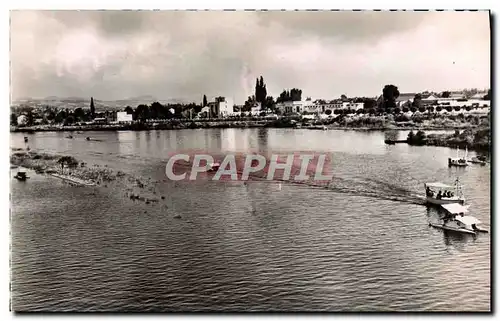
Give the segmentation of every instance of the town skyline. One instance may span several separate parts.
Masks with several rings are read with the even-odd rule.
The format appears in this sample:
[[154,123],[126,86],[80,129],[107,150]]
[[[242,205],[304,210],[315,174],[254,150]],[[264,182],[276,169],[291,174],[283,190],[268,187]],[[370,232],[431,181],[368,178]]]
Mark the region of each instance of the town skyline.
[[[159,98],[148,94],[138,96],[119,99],[99,99],[99,97],[89,96],[77,96],[61,97],[57,96],[35,97],[20,97],[16,100],[12,99],[10,104],[13,105],[29,101],[60,100],[70,100],[90,102],[92,97],[96,101],[107,102],[147,101],[151,103],[156,101],[163,102],[187,104],[193,103],[198,104],[198,103],[203,104],[203,94],[199,100],[200,101],[194,101],[178,99],[174,97],[168,98]],[[475,91],[478,93],[487,93],[490,88],[463,88],[461,89],[437,91],[433,90],[426,90],[421,92],[411,91],[400,91],[400,95],[410,95],[427,93],[430,94],[437,94],[439,95],[445,92],[454,93],[463,93],[466,91]],[[312,97],[304,93],[302,97],[302,102],[309,98],[312,100],[325,100],[329,101],[336,100],[341,100],[344,95],[349,99],[364,98],[372,98],[376,99],[382,95],[382,87],[379,94],[371,95],[351,96],[343,94],[336,97]],[[212,96],[206,97],[211,101],[220,96],[221,95],[216,95]],[[243,105],[245,101],[234,101],[235,105]],[[277,98],[279,94],[274,95],[270,93],[273,98]],[[231,98],[228,95],[227,98]]]
[[490,89],[490,32],[489,12],[291,12],[192,12],[150,11],[136,12],[102,11],[11,11],[11,101],[27,97],[34,99],[50,97],[92,97],[104,101],[126,100],[140,96],[149,96],[159,100],[201,101],[203,95],[232,97],[236,103],[242,103],[253,94],[256,78],[264,74],[269,95],[276,97],[283,89],[302,88],[305,97],[332,99],[344,94],[349,97],[374,97],[380,95],[384,84],[395,84],[402,93],[430,91],[456,91],[466,88]]

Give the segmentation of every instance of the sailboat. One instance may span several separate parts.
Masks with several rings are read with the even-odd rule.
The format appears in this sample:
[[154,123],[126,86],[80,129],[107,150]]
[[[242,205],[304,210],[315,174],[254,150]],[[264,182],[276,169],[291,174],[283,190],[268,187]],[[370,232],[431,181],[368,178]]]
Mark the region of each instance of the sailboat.
[[468,151],[467,150],[467,146],[466,149],[465,154],[463,157],[459,157],[459,150],[457,146],[457,154],[456,158],[448,158],[448,166],[451,167],[451,166],[464,167],[468,166],[467,160],[466,159]]

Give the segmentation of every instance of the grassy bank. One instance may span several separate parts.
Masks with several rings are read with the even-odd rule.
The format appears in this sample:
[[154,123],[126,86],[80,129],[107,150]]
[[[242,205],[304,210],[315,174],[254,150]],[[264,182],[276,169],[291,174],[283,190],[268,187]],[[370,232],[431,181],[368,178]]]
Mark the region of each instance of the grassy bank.
[[458,129],[455,133],[451,134],[443,133],[445,134],[430,134],[425,136],[424,144],[428,146],[441,146],[453,148],[459,147],[460,148],[467,148],[472,150],[483,151],[489,151],[491,146],[491,132],[489,128],[477,128],[473,129],[467,129],[460,132]]
[[454,129],[466,129],[480,127],[489,127],[489,117],[486,115],[450,115],[416,114],[411,116],[405,115],[381,115],[377,116],[371,115],[358,115],[351,117],[346,117],[340,116],[332,121],[324,121],[323,124],[328,125],[329,128],[336,129],[351,129],[374,130],[409,130],[414,129],[431,130]]
[[489,115],[467,115],[415,114],[410,116],[406,114],[392,115],[374,115],[362,114],[360,115],[342,115],[321,120],[312,120],[294,116],[281,117],[277,119],[262,117],[237,117],[229,119],[174,120],[165,120],[157,122],[136,122],[129,124],[102,124],[61,126],[57,125],[44,125],[28,127],[11,127],[12,132],[62,131],[105,131],[128,130],[132,131],[151,130],[166,130],[212,128],[253,128],[258,127],[281,128],[292,128],[296,127],[309,128],[316,126],[326,126],[331,129],[358,129],[362,130],[413,129],[435,130],[444,129],[461,129],[474,128],[480,126],[489,126]]
[[482,152],[489,151],[491,146],[491,133],[489,128],[476,128],[472,129],[467,129],[462,131],[457,130],[453,133],[427,134],[422,130],[415,132],[411,130],[405,142],[411,145],[422,146],[440,146],[454,148],[471,149]]
[[41,153],[30,151],[26,151],[19,149],[15,149],[11,151],[10,161],[12,165],[18,166],[34,170],[40,174],[47,174],[56,176],[73,185],[96,185],[90,188],[103,188],[112,190],[122,194],[123,197],[133,201],[145,202],[146,204],[159,205],[166,207],[165,200],[165,196],[160,195],[156,190],[156,185],[160,181],[154,181],[149,178],[139,177],[120,171],[117,171],[111,168],[99,166],[94,164],[89,165],[69,156]]

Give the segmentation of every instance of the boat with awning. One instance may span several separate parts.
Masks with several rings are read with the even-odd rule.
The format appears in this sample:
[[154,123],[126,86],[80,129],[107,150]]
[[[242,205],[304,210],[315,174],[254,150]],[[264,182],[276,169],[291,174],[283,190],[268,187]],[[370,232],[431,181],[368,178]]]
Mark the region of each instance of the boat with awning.
[[441,223],[429,223],[430,226],[447,230],[469,234],[475,234],[479,232],[489,232],[485,229],[480,227],[481,221],[474,217],[466,215],[469,211],[469,206],[464,206],[460,204],[442,204],[441,207],[447,212]]
[[465,204],[465,199],[463,195],[462,188],[458,179],[458,177],[454,185],[450,185],[439,182],[424,183],[426,194],[426,199],[427,203],[438,205],[447,204]]

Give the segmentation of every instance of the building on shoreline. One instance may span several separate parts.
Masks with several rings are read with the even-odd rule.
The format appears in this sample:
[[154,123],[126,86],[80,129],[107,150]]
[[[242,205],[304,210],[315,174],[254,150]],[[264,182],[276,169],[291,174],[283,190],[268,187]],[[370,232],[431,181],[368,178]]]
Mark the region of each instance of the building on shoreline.
[[205,107],[202,109],[201,113],[208,112],[210,118],[222,118],[230,116],[236,115],[234,108],[234,101],[230,98],[219,96],[220,97],[215,97],[213,101],[209,102],[207,106],[208,110],[204,109]]
[[116,121],[119,123],[123,123],[132,122],[133,120],[133,115],[126,112],[117,112],[116,115]]
[[315,101],[308,100],[304,101],[290,101],[276,104],[276,108],[283,114],[299,113],[298,114],[306,113],[325,114],[328,110],[332,113],[338,109],[347,109],[354,110],[363,109],[365,103],[359,102],[348,102],[332,101],[328,103],[317,100]]

